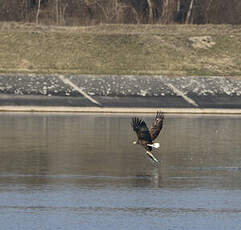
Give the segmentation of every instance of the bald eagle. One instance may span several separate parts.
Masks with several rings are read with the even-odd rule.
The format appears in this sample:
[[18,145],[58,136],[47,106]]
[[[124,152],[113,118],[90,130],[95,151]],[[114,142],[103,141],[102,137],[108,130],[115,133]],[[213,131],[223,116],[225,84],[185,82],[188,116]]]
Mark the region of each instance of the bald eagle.
[[137,117],[132,118],[132,122],[131,125],[134,131],[136,132],[138,140],[133,142],[133,144],[138,144],[142,145],[145,149],[146,150],[146,154],[150,157],[153,162],[158,163],[160,163],[158,161],[151,152],[152,150],[152,148],[159,148],[161,144],[157,143],[153,143],[153,142],[157,137],[159,134],[161,130],[163,125],[164,115],[162,112],[157,112],[156,115],[153,125],[150,131],[149,131],[147,126],[144,120],[140,119]]

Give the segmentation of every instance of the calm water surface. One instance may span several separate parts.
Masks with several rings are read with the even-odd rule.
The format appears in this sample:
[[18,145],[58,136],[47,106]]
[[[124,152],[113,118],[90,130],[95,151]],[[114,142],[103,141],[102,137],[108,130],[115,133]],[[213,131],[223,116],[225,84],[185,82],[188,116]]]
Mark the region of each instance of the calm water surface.
[[[160,150],[153,152],[162,164],[156,169],[145,155],[143,150],[140,146],[132,145],[132,141],[137,138],[129,126],[131,115],[91,114],[70,114],[0,113],[0,227],[5,230],[60,229],[175,229],[193,230],[198,229],[213,230],[241,230],[241,116],[166,116],[164,127],[158,139],[161,145]],[[150,127],[153,116],[142,114]]]

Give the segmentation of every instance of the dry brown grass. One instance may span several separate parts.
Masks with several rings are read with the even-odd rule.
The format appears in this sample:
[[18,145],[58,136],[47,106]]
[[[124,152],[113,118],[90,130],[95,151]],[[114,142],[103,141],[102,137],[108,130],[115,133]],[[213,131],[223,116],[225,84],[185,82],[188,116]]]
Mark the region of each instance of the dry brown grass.
[[45,26],[32,24],[14,23],[0,23],[0,72],[25,72],[40,73],[111,74],[147,74],[180,75],[184,76],[189,75],[220,75],[241,76],[241,26],[217,25],[207,25],[203,26],[191,25],[103,25],[87,27],[63,27]]

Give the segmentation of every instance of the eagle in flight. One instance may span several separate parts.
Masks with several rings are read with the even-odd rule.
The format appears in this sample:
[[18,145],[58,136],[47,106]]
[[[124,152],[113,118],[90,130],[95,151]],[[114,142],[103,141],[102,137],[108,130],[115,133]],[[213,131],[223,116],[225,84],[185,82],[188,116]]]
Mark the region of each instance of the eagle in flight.
[[156,139],[160,132],[163,126],[164,114],[161,112],[157,112],[153,125],[150,131],[149,130],[144,120],[140,119],[137,117],[132,118],[132,122],[131,125],[134,131],[136,132],[138,140],[133,142],[133,144],[139,144],[143,146],[145,148],[146,152],[146,153],[151,159],[154,163],[159,163],[152,153],[152,148],[159,148],[161,144],[152,142]]

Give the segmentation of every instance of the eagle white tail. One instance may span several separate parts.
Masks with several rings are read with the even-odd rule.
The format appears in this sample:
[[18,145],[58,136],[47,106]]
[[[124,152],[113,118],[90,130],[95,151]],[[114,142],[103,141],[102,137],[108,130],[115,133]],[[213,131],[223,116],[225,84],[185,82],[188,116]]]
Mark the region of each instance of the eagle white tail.
[[148,144],[146,145],[157,149],[160,147],[160,144],[158,143],[154,143],[152,144]]

